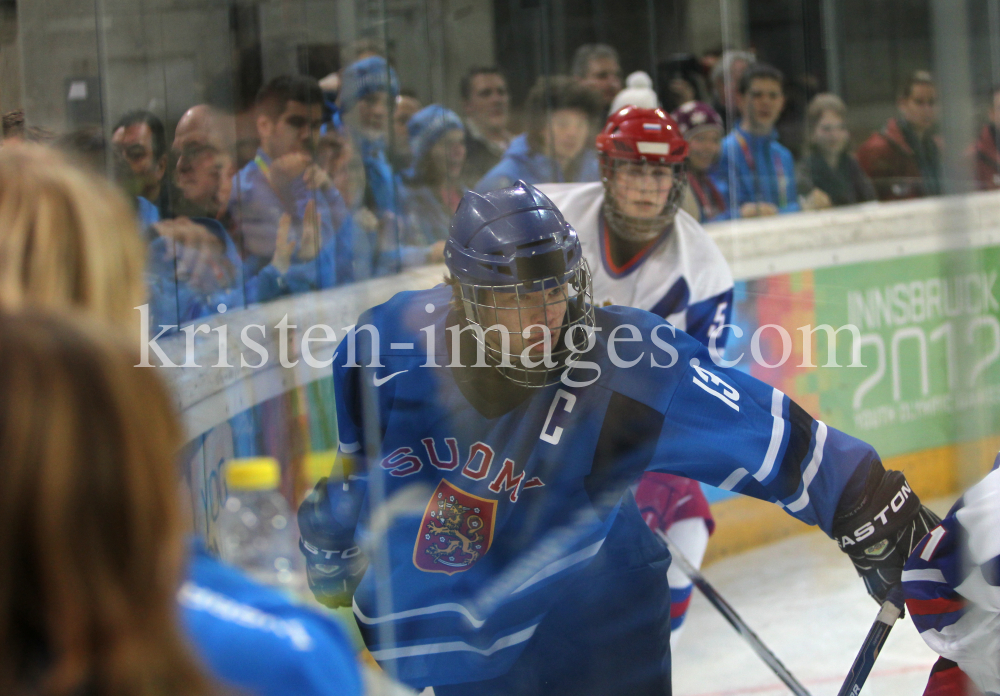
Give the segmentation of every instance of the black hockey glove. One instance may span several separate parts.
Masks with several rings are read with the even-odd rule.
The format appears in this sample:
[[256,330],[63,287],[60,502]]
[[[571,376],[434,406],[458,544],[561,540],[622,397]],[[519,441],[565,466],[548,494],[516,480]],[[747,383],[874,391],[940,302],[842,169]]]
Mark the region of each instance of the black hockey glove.
[[940,519],[920,502],[907,483],[902,472],[885,470],[877,461],[869,471],[863,495],[848,510],[838,510],[833,525],[833,535],[841,549],[848,554],[865,583],[868,593],[880,604],[885,601],[890,589],[900,583],[903,567],[913,549],[924,535],[940,523]]
[[[313,594],[320,603],[332,608],[348,607],[352,605],[353,594],[367,568],[368,560],[353,540],[353,529],[348,529],[337,520],[342,516],[335,513],[344,511],[334,509],[328,495],[327,479],[323,477],[299,507],[298,518],[300,533],[300,548],[305,557],[308,583]],[[335,507],[350,506],[353,501],[347,499]],[[351,511],[347,511],[347,518],[352,517]]]

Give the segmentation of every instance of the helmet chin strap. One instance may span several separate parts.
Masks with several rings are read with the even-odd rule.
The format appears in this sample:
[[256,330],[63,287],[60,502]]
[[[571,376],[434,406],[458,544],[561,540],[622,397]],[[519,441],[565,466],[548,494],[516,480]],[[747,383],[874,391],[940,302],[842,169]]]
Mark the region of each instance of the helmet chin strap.
[[672,188],[662,210],[655,216],[646,218],[627,215],[620,208],[613,192],[610,180],[606,174],[602,178],[605,194],[602,210],[608,228],[616,237],[632,243],[648,243],[658,238],[674,220],[687,184],[687,178],[682,167],[675,166]]

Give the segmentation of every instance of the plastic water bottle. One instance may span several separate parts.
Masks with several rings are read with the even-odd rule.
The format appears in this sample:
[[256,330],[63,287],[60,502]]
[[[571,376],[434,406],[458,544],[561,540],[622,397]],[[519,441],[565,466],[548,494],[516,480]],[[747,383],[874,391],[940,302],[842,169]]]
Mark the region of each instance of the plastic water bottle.
[[294,517],[283,495],[277,490],[280,480],[279,463],[274,458],[261,457],[229,460],[225,470],[229,496],[218,519],[218,537],[222,559],[242,569],[257,581],[281,590],[296,598],[305,596],[306,586],[304,564],[298,545],[298,535]]

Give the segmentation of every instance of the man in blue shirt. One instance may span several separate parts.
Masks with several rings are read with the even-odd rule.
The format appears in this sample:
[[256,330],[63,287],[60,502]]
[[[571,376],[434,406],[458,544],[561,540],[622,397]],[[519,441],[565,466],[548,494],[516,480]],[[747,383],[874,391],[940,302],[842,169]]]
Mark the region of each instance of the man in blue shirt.
[[800,210],[795,179],[794,162],[791,152],[777,141],[775,125],[784,107],[783,74],[768,64],[756,64],[747,70],[740,83],[740,105],[742,119],[722,142],[722,155],[712,173],[712,179],[728,206],[728,212],[716,219],[767,216]]
[[255,158],[235,175],[229,209],[236,222],[236,236],[246,276],[253,277],[269,265],[274,254],[280,219],[285,213],[291,217],[291,237],[298,245],[291,267],[277,281],[281,292],[303,292],[353,281],[351,229],[343,225],[347,212],[341,196],[326,173],[313,160],[323,118],[323,95],[315,79],[299,76],[279,76],[264,86],[258,94],[256,124],[260,145]]

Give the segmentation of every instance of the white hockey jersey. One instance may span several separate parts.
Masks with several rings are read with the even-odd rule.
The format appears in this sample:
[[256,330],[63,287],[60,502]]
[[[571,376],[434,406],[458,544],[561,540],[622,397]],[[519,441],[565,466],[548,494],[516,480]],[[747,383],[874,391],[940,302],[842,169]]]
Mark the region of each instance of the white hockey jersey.
[[914,549],[902,574],[906,605],[914,624],[927,644],[937,653],[957,664],[985,694],[1000,694],[1000,532],[1000,455],[993,470],[959,499],[940,525],[927,534]]
[[716,347],[724,347],[732,309],[733,280],[727,263],[718,248],[698,222],[682,209],[678,211],[671,231],[639,256],[623,266],[617,267],[611,259],[608,236],[601,211],[604,199],[604,187],[601,182],[580,184],[546,184],[538,186],[555,204],[578,233],[593,279],[594,303],[599,306],[620,305],[644,309],[662,317],[708,346],[710,335],[716,334]]

